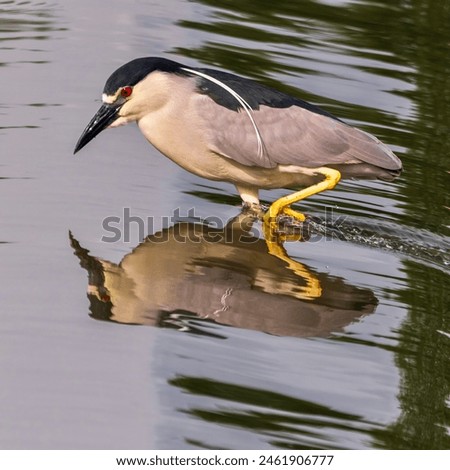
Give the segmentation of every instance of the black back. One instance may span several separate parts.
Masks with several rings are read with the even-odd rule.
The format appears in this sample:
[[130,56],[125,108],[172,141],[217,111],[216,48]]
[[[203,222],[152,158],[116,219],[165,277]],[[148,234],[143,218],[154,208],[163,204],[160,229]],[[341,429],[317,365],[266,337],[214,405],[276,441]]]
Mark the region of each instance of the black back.
[[[276,108],[288,108],[292,106],[299,106],[312,112],[330,117],[337,120],[337,118],[319,107],[272,88],[263,85],[250,79],[245,78],[228,73],[210,69],[197,68],[192,70],[197,70],[218,80],[230,87],[246,101],[253,110],[258,110],[261,105]],[[218,85],[204,78],[198,79],[198,89],[199,93],[206,94],[217,103],[231,110],[238,111],[242,106],[230,93]]]

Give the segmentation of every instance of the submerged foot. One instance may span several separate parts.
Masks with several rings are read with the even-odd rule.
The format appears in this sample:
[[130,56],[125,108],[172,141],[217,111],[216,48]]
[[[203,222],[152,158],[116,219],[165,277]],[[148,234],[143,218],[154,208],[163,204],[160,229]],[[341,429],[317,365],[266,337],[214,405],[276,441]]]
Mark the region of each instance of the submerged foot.
[[311,216],[305,216],[305,220],[301,221],[297,218],[289,215],[281,214],[277,219],[277,235],[281,237],[285,241],[308,241],[311,237],[311,226],[310,222],[314,220]]
[[255,203],[243,202],[242,207],[242,212],[243,214],[254,215],[257,219],[262,220],[268,209],[268,208],[269,207],[259,203]]
[[310,217],[302,213],[292,209],[288,206],[283,207],[279,207],[277,203],[273,203],[269,208],[264,215],[263,220],[266,235],[278,238],[282,241],[307,241],[310,237],[310,230],[309,223]]
[[241,215],[254,218],[262,221],[264,225],[264,231],[267,236],[279,238],[281,242],[288,241],[308,241],[311,236],[311,229],[310,222],[314,222],[315,218],[311,216],[303,214],[294,210],[289,207],[282,208],[278,214],[274,215],[273,206],[268,206],[258,203],[243,202]]

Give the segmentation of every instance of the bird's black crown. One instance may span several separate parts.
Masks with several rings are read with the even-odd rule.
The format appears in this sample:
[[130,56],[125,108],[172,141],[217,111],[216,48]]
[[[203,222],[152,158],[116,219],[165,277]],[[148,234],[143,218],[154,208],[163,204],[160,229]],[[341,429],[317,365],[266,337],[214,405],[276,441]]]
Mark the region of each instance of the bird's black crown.
[[120,87],[127,86],[134,86],[149,74],[155,70],[172,73],[183,73],[181,64],[167,59],[155,57],[147,57],[143,58],[137,58],[125,64],[112,73],[106,82],[103,92],[108,95],[113,95]]

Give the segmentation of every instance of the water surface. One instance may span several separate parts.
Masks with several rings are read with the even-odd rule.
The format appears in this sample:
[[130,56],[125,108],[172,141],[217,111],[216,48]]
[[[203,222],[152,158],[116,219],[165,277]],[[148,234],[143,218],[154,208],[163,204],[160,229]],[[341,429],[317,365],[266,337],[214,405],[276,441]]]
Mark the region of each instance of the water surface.
[[[1,448],[154,448],[299,449],[305,448],[388,449],[450,448],[449,430],[450,353],[448,250],[450,87],[450,8],[447,1],[391,2],[386,0],[274,2],[190,1],[110,1],[107,8],[88,1],[18,1],[0,1],[0,138],[2,153],[0,164],[0,292]],[[288,242],[278,256],[268,253],[259,222],[250,220],[236,228],[233,219],[240,213],[240,200],[231,184],[205,181],[180,169],[149,146],[134,125],[105,132],[75,157],[71,155],[77,138],[98,107],[104,81],[113,70],[131,58],[157,54],[193,66],[211,66],[250,77],[320,105],[349,122],[377,135],[403,159],[405,171],[396,182],[350,181],[302,203],[301,209],[315,218],[308,242]],[[109,217],[119,218],[122,238],[108,243],[104,222]],[[261,192],[267,204],[286,192],[282,190]]]

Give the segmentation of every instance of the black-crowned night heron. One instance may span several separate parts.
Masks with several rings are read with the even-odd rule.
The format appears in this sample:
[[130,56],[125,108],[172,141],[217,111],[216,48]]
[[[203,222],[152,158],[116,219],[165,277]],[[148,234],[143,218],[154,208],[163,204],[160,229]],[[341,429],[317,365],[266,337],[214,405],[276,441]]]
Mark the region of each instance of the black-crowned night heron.
[[[103,104],[83,132],[75,148],[75,154],[104,129],[136,121],[144,136],[162,153],[186,170],[208,179],[231,182],[235,185],[244,203],[253,206],[259,206],[258,189],[296,188],[297,192],[279,199],[271,205],[265,216],[265,222],[274,225],[278,215],[285,214],[303,222],[305,216],[289,208],[291,204],[324,190],[333,188],[342,177],[376,178],[390,180],[397,176],[402,168],[401,161],[389,148],[372,135],[348,125],[319,107],[248,79],[212,69],[188,67],[176,62],[162,58],[149,57],[132,60],[115,71],[107,80],[102,95]],[[307,186],[302,191],[297,188]]]

